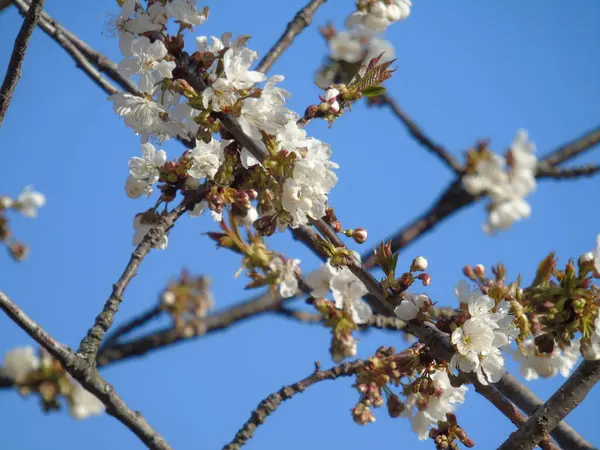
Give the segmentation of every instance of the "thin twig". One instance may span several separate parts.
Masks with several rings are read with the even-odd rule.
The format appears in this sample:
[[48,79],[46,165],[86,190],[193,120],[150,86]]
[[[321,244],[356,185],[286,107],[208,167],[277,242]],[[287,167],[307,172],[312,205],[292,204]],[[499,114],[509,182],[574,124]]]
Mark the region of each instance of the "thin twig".
[[569,378],[529,419],[500,446],[498,450],[532,450],[542,438],[544,434],[552,431],[557,424],[582,402],[593,387],[600,379],[600,361],[583,361]]
[[120,325],[111,332],[106,338],[99,351],[101,352],[103,348],[118,342],[120,338],[126,335],[132,331],[146,324],[160,315],[163,311],[159,305],[151,308],[147,311]]
[[596,128],[587,132],[546,155],[540,162],[543,168],[554,167],[573,158],[590,149],[600,143],[600,128]]
[[536,175],[538,179],[542,178],[565,179],[588,177],[600,172],[600,165],[588,164],[580,167],[560,168],[555,167],[546,169],[542,167],[538,168]]
[[0,126],[2,126],[3,121],[15,91],[17,85],[21,77],[23,61],[25,56],[30,38],[40,18],[44,0],[33,0],[32,7],[25,17],[25,18],[15,41],[12,53],[4,80],[0,89]]
[[71,375],[87,390],[101,401],[105,406],[108,413],[116,418],[140,438],[149,449],[164,450],[171,450],[170,446],[160,434],[152,428],[139,412],[131,410],[116,392],[113,387],[102,378],[91,364],[80,358],[68,348],[54,339],[5,295],[0,291],[0,309],[30,336],[59,361],[66,371]]
[[328,0],[311,0],[307,5],[297,12],[292,21],[288,23],[286,29],[277,42],[262,59],[259,63],[256,70],[265,73],[270,69],[275,62],[287,49],[293,42],[297,35],[301,33],[304,29],[310,25],[313,16],[318,8]]
[[315,364],[315,369],[311,375],[295,383],[283,387],[260,402],[256,409],[252,411],[251,416],[248,420],[236,434],[233,440],[222,449],[224,450],[238,450],[251,439],[257,427],[263,424],[268,416],[270,416],[283,402],[304,391],[313,384],[326,380],[330,380],[342,377],[353,376],[363,363],[362,361],[355,361],[342,364],[327,370],[320,370],[319,364]]
[[[46,34],[62,46],[65,47],[63,43],[65,40],[78,49],[77,58],[72,52],[65,48],[71,55],[78,65],[83,64],[82,59],[79,55],[83,55],[86,60],[100,71],[104,73],[124,90],[135,95],[139,94],[136,84],[128,77],[121,75],[117,69],[117,65],[100,52],[94,49],[66,28],[60,24],[52,17],[43,10],[39,25]],[[28,1],[23,0],[12,0],[19,10],[22,15],[27,14],[29,7]],[[62,41],[59,36],[63,37]]]
[[172,227],[176,220],[196,204],[201,196],[197,191],[196,195],[190,195],[169,213],[161,218],[160,223],[151,229],[134,251],[124,271],[117,282],[113,285],[113,289],[102,311],[96,318],[94,324],[80,344],[77,354],[90,364],[94,364],[100,344],[108,330],[112,325],[116,313],[123,298],[123,294],[128,284],[135,275],[140,264],[152,247],[156,245],[167,231]]
[[457,175],[461,175],[464,169],[454,156],[447,151],[444,147],[436,143],[428,136],[424,132],[399,106],[395,100],[388,94],[378,96],[369,99],[369,104],[380,106],[388,106],[394,114],[405,126],[410,134],[424,147],[434,154],[440,159]]

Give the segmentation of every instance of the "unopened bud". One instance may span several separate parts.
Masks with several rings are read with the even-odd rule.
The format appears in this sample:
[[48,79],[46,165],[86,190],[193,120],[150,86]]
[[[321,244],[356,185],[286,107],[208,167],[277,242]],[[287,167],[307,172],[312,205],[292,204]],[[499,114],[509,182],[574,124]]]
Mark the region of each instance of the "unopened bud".
[[355,242],[361,244],[365,242],[366,242],[368,235],[367,230],[364,228],[357,228],[354,232],[353,239],[354,237]]
[[9,246],[9,250],[11,255],[15,260],[20,262],[26,259],[29,253],[29,248],[25,244],[18,242],[14,242]]
[[468,278],[473,281],[476,281],[476,277],[472,267],[469,265],[467,265],[463,267],[463,274]]
[[484,266],[481,264],[477,264],[474,268],[474,273],[479,279],[483,279],[485,276],[485,270],[486,272],[485,266]]
[[418,256],[418,257],[414,259],[412,263],[410,268],[411,272],[419,271],[423,271],[427,269],[428,265],[428,264],[427,260],[423,257],[422,256]]
[[392,395],[388,397],[387,405],[389,416],[393,418],[399,417],[405,408],[404,404],[397,395]]
[[164,291],[161,297],[162,304],[166,306],[171,306],[175,303],[176,299],[176,295],[171,291]]
[[197,96],[197,94],[193,87],[184,79],[176,79],[171,85],[171,89],[175,92],[180,94],[188,98],[193,98]]
[[3,209],[7,209],[11,208],[14,202],[13,201],[10,197],[2,196],[0,198],[0,210]]
[[592,252],[588,252],[581,255],[578,260],[580,266],[586,266],[588,267],[594,264],[595,258],[594,254]]
[[424,286],[428,286],[431,282],[431,277],[427,274],[423,273],[421,274],[420,274],[416,277],[422,282]]
[[255,221],[253,225],[256,230],[263,236],[271,236],[275,232],[276,226],[276,217],[268,215],[270,216],[265,216]]

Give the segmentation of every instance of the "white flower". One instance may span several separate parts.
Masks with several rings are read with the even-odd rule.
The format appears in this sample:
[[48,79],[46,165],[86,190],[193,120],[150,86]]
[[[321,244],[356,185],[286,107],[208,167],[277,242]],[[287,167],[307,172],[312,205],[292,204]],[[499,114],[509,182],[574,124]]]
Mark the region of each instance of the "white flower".
[[480,354],[487,354],[491,352],[495,335],[493,330],[486,321],[478,317],[474,317],[466,321],[463,326],[456,329],[451,336],[451,341],[458,351],[452,356],[451,363],[452,368],[458,369],[463,372],[475,372],[479,367],[480,362],[479,357]]
[[206,53],[207,52],[211,53],[216,56],[224,49],[229,46],[229,40],[233,34],[226,32],[221,37],[221,39],[211,36],[212,42],[211,44],[207,45],[208,37],[204,36],[200,36],[196,38],[196,43],[199,51]]
[[[208,203],[205,199],[195,205],[192,211],[188,212],[191,217],[198,217],[204,213],[209,208]],[[217,222],[222,222],[222,213],[218,213],[214,211],[210,210],[212,219]]]
[[7,376],[18,382],[29,373],[36,370],[40,367],[40,360],[32,347],[28,346],[29,347],[22,347],[11,350],[4,355],[3,365],[4,371]]
[[152,94],[156,84],[165,78],[172,78],[172,72],[176,65],[175,62],[164,61],[164,58],[168,52],[164,44],[159,39],[151,43],[147,37],[141,36],[134,40],[131,46],[132,58],[123,60],[119,63],[118,68],[125,76],[140,75],[139,87],[140,91]]
[[482,355],[479,366],[476,372],[477,377],[480,383],[484,385],[490,384],[488,382],[494,383],[498,382],[506,372],[503,356],[498,348],[492,348],[489,352]]
[[146,181],[149,185],[156,183],[159,179],[160,174],[159,170],[166,162],[167,156],[165,150],[160,150],[157,152],[154,146],[148,142],[141,145],[142,158],[138,157],[132,157],[129,163],[130,174],[137,179]]
[[277,135],[277,150],[285,149],[289,151],[295,151],[299,148],[306,148],[308,145],[308,141],[306,131],[298,126],[297,122],[300,118],[299,115],[294,112],[288,110],[286,117],[287,118],[287,122]]
[[595,323],[595,327],[594,331],[590,337],[590,341],[588,346],[584,347],[582,352],[584,359],[589,360],[600,360],[600,313],[596,318]]
[[82,420],[92,415],[98,415],[105,411],[105,405],[96,397],[84,388],[76,381],[72,380],[74,384],[74,388],[70,398],[69,408],[71,416],[75,419]]
[[147,139],[149,136],[158,134],[162,132],[164,123],[159,115],[166,112],[163,107],[149,98],[135,96],[127,93],[119,92],[109,96],[108,99],[114,103],[113,107],[115,112],[124,118],[126,125],[134,130],[135,134],[141,134],[143,139]]
[[424,440],[428,438],[430,426],[437,425],[437,420],[446,420],[446,414],[455,411],[457,404],[464,402],[467,386],[461,386],[457,388],[452,387],[447,373],[443,371],[436,371],[431,377],[437,392],[434,396],[428,398],[425,405],[419,400],[423,397],[419,394],[408,394],[406,400],[406,408],[401,415],[407,416],[411,423],[412,429],[418,436],[419,440]]
[[270,266],[271,270],[279,274],[279,293],[284,298],[288,298],[294,296],[298,291],[298,286],[299,264],[301,261],[297,259],[287,259],[284,261],[281,257],[277,256],[272,259]]
[[337,98],[340,93],[338,89],[330,88],[325,92],[325,96],[321,97],[322,103],[326,107],[328,111],[335,114],[339,112],[340,108],[339,101],[338,103]]
[[594,252],[594,262],[595,270],[600,273],[600,233],[597,237],[597,247],[595,251]]
[[169,16],[174,18],[186,24],[197,26],[203,23],[207,20],[207,14],[198,12],[195,5],[195,1],[189,0],[173,0],[166,3],[166,10]]
[[[156,224],[152,223],[142,222],[143,214],[139,214],[135,216],[133,226],[134,226],[134,230],[133,245],[139,245],[148,233]],[[160,241],[156,246],[156,248],[163,250],[167,248],[168,244],[168,238],[166,234],[163,234]]]
[[332,278],[338,273],[338,269],[332,267],[329,260],[325,264],[321,265],[318,269],[312,272],[305,277],[305,282],[311,289],[310,295],[315,298],[324,298],[330,290],[330,283]]
[[224,158],[224,146],[222,142],[213,138],[208,144],[201,140],[196,140],[196,145],[191,153],[193,162],[188,172],[189,175],[199,180],[207,177],[211,179],[215,176]]
[[248,89],[257,83],[265,81],[266,77],[264,74],[256,71],[250,71],[249,68],[252,62],[258,58],[257,53],[245,47],[239,48],[231,48],[226,51],[223,57],[224,72],[227,80],[235,89]]
[[45,205],[46,201],[46,197],[42,194],[36,191],[34,191],[32,186],[26,186],[18,197],[16,207],[20,213],[27,217],[33,218],[37,217],[37,210]]
[[541,354],[536,351],[535,345],[533,339],[529,339],[523,343],[523,353],[518,349],[513,352],[513,358],[520,363],[520,372],[527,381],[538,379],[539,377],[546,378],[550,378],[556,376],[559,372],[564,378],[568,377],[580,355],[578,349],[578,343],[574,341],[564,352],[560,348],[556,347],[550,355]]
[[125,190],[126,194],[129,198],[136,199],[144,195],[149,196],[152,192],[152,187],[147,181],[140,179],[136,178],[130,174],[126,179]]
[[335,302],[337,309],[348,309],[351,313],[354,322],[358,324],[366,323],[372,315],[371,309],[361,298],[369,292],[363,282],[354,275],[346,266],[341,269],[331,278],[330,286]]
[[330,147],[315,139],[309,139],[306,157],[296,162],[292,178],[286,180],[283,187],[282,206],[292,216],[292,229],[308,223],[308,217],[320,220],[325,214],[327,199],[327,194],[337,182],[337,175],[331,170],[340,166],[328,160],[331,153]]
[[331,56],[334,60],[341,61],[345,61],[351,63],[357,63],[363,59],[364,51],[361,43],[358,37],[348,32],[338,32],[329,40],[329,44],[331,51]]
[[389,20],[393,21],[397,21],[405,19],[410,15],[412,3],[411,0],[394,0],[388,5],[387,12]]
[[258,213],[256,207],[252,207],[247,211],[246,216],[240,218],[241,225],[242,224],[246,226],[251,227],[252,227],[253,223],[258,219]]
[[393,60],[395,56],[395,51],[393,45],[388,41],[383,39],[377,38],[372,38],[369,42],[367,49],[367,53],[365,57],[365,62],[368,62],[372,59],[378,57],[382,55],[380,62],[385,62]]
[[408,298],[404,299],[394,310],[395,314],[402,320],[407,321],[415,319],[421,311],[422,308],[427,305],[431,305],[431,301],[428,296],[419,294],[417,295],[412,295]]

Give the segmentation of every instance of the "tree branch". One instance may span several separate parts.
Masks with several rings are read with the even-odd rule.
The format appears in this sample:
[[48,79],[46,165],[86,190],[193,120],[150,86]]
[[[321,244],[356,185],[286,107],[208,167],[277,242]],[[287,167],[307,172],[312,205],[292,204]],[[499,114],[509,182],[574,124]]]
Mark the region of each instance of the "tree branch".
[[260,61],[256,70],[265,73],[269,70],[275,62],[287,49],[293,42],[296,37],[307,27],[310,25],[313,16],[318,8],[324,4],[327,0],[311,0],[307,5],[297,12],[292,21],[288,23],[286,29],[274,46],[269,51]]
[[[536,411],[543,403],[541,399],[509,373],[506,373],[498,383],[494,384],[498,389],[527,415],[533,415]],[[551,433],[556,442],[563,448],[571,450],[592,450],[594,447],[581,436],[570,426],[563,420],[555,428]]]
[[500,446],[498,450],[529,450],[535,447],[545,433],[551,432],[557,424],[582,402],[593,387],[600,379],[600,361],[583,361],[576,370],[562,386],[529,419]]
[[440,159],[457,175],[461,175],[464,169],[454,156],[447,151],[444,147],[436,143],[429,137],[423,131],[399,106],[395,100],[388,94],[384,94],[369,99],[369,104],[377,106],[388,106],[394,114],[405,126],[410,135],[420,143],[424,147],[435,155]]
[[30,318],[2,292],[0,292],[0,309],[30,336],[59,361],[67,372],[71,375],[87,390],[99,399],[105,406],[108,413],[116,418],[134,433],[149,449],[164,450],[171,450],[170,446],[161,435],[152,428],[139,412],[131,410],[116,392],[113,387],[102,378],[92,365],[81,359],[67,347],[57,341],[53,338],[34,321]]
[[185,198],[173,211],[162,217],[160,222],[156,227],[152,228],[133,252],[125,269],[117,282],[113,285],[113,289],[101,313],[96,317],[94,325],[89,330],[86,336],[82,341],[77,352],[78,356],[84,358],[90,365],[94,365],[100,343],[111,326],[120,304],[123,300],[123,294],[130,280],[136,275],[138,267],[153,246],[157,244],[165,233],[171,228],[177,219],[194,206],[202,195],[198,192]]
[[[517,427],[523,426],[527,421],[526,416],[522,413],[496,389],[493,389],[491,385],[483,385],[475,380],[474,386],[476,391],[485,397],[512,422]],[[540,441],[539,446],[544,450],[560,450],[545,433]]]
[[44,0],[33,0],[32,7],[25,17],[22,25],[15,41],[12,53],[4,80],[0,89],[0,125],[1,127],[22,72],[22,65],[27,49],[30,38],[40,18]]
[[117,343],[119,339],[136,329],[144,325],[159,316],[163,311],[160,306],[156,306],[122,324],[113,330],[106,338],[99,351],[101,352],[103,348],[111,345]]
[[600,172],[600,165],[589,164],[584,166],[569,168],[560,168],[554,167],[546,169],[542,167],[538,168],[536,175],[538,179],[542,178],[565,179],[588,177]]
[[340,377],[346,377],[354,375],[359,367],[364,363],[361,361],[355,361],[335,366],[327,370],[320,370],[320,365],[316,362],[315,369],[311,375],[295,383],[283,387],[275,393],[270,395],[262,401],[252,413],[250,418],[236,434],[233,440],[222,449],[224,450],[238,450],[251,439],[257,427],[263,424],[268,416],[272,414],[283,402],[302,392],[312,385],[325,380],[331,380]]
[[586,133],[581,136],[551,152],[542,159],[541,162],[543,168],[556,166],[573,158],[597,145],[600,141],[600,128],[596,128]]

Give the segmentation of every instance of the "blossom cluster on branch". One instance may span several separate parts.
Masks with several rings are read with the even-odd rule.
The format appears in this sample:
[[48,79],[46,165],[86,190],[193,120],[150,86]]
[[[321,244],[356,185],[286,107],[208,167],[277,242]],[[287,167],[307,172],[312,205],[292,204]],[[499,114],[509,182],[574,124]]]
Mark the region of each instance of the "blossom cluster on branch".
[[6,214],[7,211],[12,210],[18,212],[26,217],[33,218],[37,216],[38,209],[44,206],[46,202],[46,197],[41,193],[36,191],[30,186],[26,186],[22,192],[16,199],[6,196],[0,196],[0,241],[6,246],[11,257],[16,261],[21,261],[25,259],[29,252],[29,248],[22,242],[15,239],[12,234],[9,224],[9,220]]
[[485,195],[489,198],[490,202],[487,208],[488,214],[488,219],[483,229],[490,234],[510,228],[513,222],[529,217],[531,213],[531,206],[523,199],[536,189],[536,173],[537,159],[535,155],[535,144],[529,140],[526,130],[519,130],[516,135],[509,150],[504,157],[491,151],[485,141],[481,142],[467,154],[467,173],[462,179],[462,185],[472,195]]
[[71,416],[76,419],[84,419],[90,416],[102,413],[105,408],[103,403],[85,389],[70,375],[64,369],[61,364],[41,347],[37,356],[32,347],[22,347],[11,350],[4,356],[3,367],[5,374],[14,380],[15,387],[22,396],[38,395],[44,412],[48,412],[61,409],[60,398],[66,401]]

